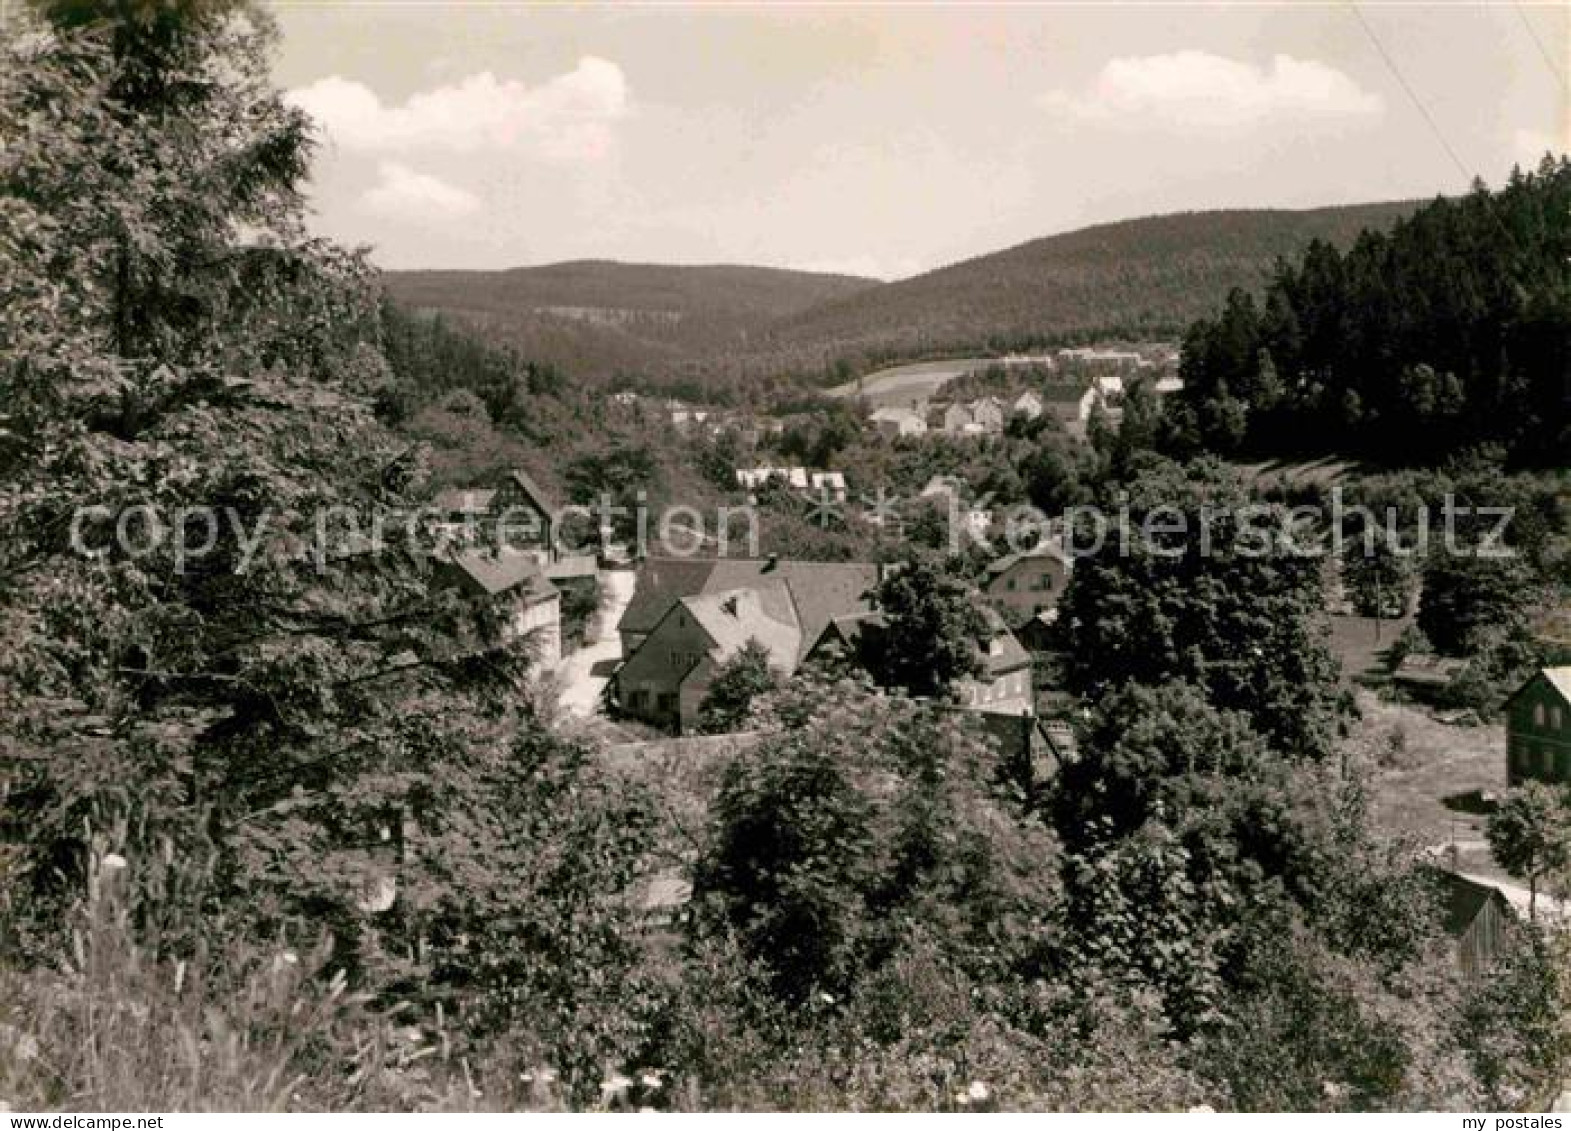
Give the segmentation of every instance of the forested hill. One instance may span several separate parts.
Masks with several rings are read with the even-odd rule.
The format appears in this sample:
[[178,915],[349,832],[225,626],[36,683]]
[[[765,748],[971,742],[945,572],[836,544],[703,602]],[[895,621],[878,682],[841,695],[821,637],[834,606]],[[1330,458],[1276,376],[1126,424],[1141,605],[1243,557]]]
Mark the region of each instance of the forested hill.
[[1305,211],[1247,210],[1172,214],[1108,224],[1039,239],[898,282],[744,266],[672,266],[581,261],[495,272],[461,271],[389,272],[388,293],[404,307],[437,312],[478,330],[486,339],[575,376],[606,379],[622,376],[668,381],[677,377],[719,389],[791,372],[813,381],[835,369],[938,352],[1002,349],[1078,339],[1176,337],[1188,323],[1209,311],[1234,287],[1261,288],[1278,258],[1297,255],[1315,238],[1346,248],[1364,228],[1384,229],[1416,207],[1414,203],[1382,203]]
[[1179,213],[1106,224],[1036,240],[906,280],[829,301],[777,324],[770,338],[777,348],[803,347],[844,356],[879,357],[987,347],[1006,349],[1071,338],[1176,336],[1187,323],[1207,312],[1232,288],[1262,286],[1277,258],[1296,254],[1317,237],[1345,247],[1365,228],[1384,229],[1417,206],[1411,202],[1393,202],[1301,211],[1246,210]]
[[390,297],[407,308],[436,312],[480,330],[492,343],[512,346],[526,356],[575,374],[607,376],[620,372],[645,375],[670,375],[692,359],[743,344],[776,320],[879,284],[876,279],[737,265],[654,265],[585,260],[499,271],[415,271],[386,273],[385,280]]
[[1547,158],[1534,173],[1516,172],[1498,192],[1480,187],[1465,197],[1429,203],[1386,234],[1368,234],[1345,252],[1321,243],[1279,266],[1261,297],[1237,293],[1190,329],[1184,342],[1184,394],[1170,420],[1177,446],[1256,455],[1335,451],[1391,462],[1435,464],[1466,448],[1491,446],[1524,463],[1564,466],[1571,437],[1571,163]]

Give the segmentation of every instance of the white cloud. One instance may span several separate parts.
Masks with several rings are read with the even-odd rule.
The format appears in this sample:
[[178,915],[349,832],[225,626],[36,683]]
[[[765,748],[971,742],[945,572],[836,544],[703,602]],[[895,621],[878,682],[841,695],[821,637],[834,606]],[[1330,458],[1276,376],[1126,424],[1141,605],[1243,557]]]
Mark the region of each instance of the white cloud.
[[1041,106],[1068,121],[1149,124],[1184,131],[1207,131],[1250,127],[1270,121],[1331,122],[1376,118],[1384,112],[1384,101],[1376,94],[1364,91],[1350,76],[1325,64],[1278,53],[1267,68],[1201,51],[1189,50],[1169,54],[1116,58],[1105,64],[1088,90],[1078,95],[1058,89],[1041,97]]
[[482,206],[480,199],[473,193],[393,161],[383,161],[379,167],[379,183],[361,196],[361,203],[366,210],[385,218],[407,221],[444,221],[471,215],[479,211]]
[[488,71],[470,75],[455,83],[416,93],[400,106],[384,105],[376,93],[364,84],[335,75],[289,93],[289,100],[313,116],[335,143],[345,149],[385,153],[432,152],[466,153],[512,151],[560,162],[592,161],[605,156],[615,144],[614,125],[629,113],[629,90],[624,74],[616,64],[600,58],[584,56],[573,70],[534,87],[498,78]]

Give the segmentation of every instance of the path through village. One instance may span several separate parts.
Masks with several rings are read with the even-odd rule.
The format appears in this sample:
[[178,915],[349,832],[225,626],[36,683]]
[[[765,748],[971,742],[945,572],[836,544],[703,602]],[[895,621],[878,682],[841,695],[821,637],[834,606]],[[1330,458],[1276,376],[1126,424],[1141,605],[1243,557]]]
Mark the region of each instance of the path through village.
[[565,714],[582,718],[591,717],[598,713],[601,697],[612,671],[621,657],[621,644],[617,626],[632,597],[636,581],[635,571],[628,569],[602,571],[599,575],[604,603],[587,628],[585,646],[567,656],[557,670],[561,688],[560,704]]

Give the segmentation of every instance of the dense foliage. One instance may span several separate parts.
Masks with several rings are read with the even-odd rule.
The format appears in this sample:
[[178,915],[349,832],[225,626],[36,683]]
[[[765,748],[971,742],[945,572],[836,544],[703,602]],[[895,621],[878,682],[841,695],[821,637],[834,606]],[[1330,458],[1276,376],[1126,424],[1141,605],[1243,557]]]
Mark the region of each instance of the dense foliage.
[[1347,252],[1318,241],[1295,260],[1279,263],[1262,300],[1243,290],[1232,292],[1220,312],[1194,323],[1184,340],[1182,412],[1174,415],[1174,444],[1202,444],[1213,451],[1273,454],[1338,451],[1386,463],[1431,464],[1469,445],[1496,444],[1520,464],[1562,464],[1571,444],[1571,183],[1571,164],[1548,156],[1534,173],[1514,172],[1503,189],[1492,192],[1481,186],[1459,200],[1436,199],[1386,233],[1365,232]]
[[1255,503],[1236,474],[1212,462],[1184,468],[1158,461],[1147,466],[1104,510],[1108,525],[1101,533],[1084,522],[1071,533],[1077,555],[1060,614],[1067,650],[1066,676],[1073,690],[1095,698],[1129,684],[1192,683],[1220,708],[1241,713],[1285,755],[1317,759],[1329,751],[1338,711],[1334,661],[1326,647],[1322,619],[1322,558],[1298,553],[1283,543],[1284,511]]
[[[1337,691],[1317,629],[1318,571],[1287,555],[1222,554],[1094,551],[1077,566],[1063,623],[1083,712],[1078,754],[1021,788],[1033,750],[1005,752],[996,722],[948,703],[943,691],[973,670],[981,624],[964,577],[975,556],[910,562],[881,585],[885,678],[925,700],[812,669],[782,681],[747,648],[712,686],[705,717],[749,733],[670,747],[592,744],[556,729],[526,639],[509,639],[496,609],[434,588],[427,545],[395,521],[428,494],[427,451],[449,482],[550,455],[553,485],[579,501],[694,484],[721,491],[730,454],[659,446],[640,407],[591,429],[597,406],[548,368],[470,341],[441,321],[387,309],[360,259],[304,234],[298,188],[309,158],[308,127],[266,80],[270,21],[245,0],[39,0],[7,27],[0,80],[0,663],[0,1105],[97,1109],[509,1107],[824,1108],[1447,1108],[1536,1104],[1565,1071],[1566,956],[1531,930],[1482,986],[1453,976],[1424,866],[1371,833],[1359,764],[1333,765]],[[780,442],[846,460],[868,452],[911,484],[947,469],[1006,499],[1108,497],[1142,516],[1242,502],[1240,482],[1214,464],[1160,465],[1145,454],[1148,414],[1088,451],[1044,427],[970,445],[873,442],[848,415]],[[1548,858],[1513,800],[1493,831],[1503,859],[1537,876]],[[1554,556],[1547,522],[1520,542],[1539,570]],[[862,531],[814,534],[850,553]]]
[[7,413],[0,463],[1,620],[9,643],[0,666],[0,825],[8,901],[0,935],[8,957],[52,965],[110,870],[135,944],[168,961],[262,945],[304,955],[325,935],[334,968],[382,1004],[412,993],[421,1017],[444,1002],[462,1040],[522,1026],[548,1045],[573,1088],[596,1087],[610,1035],[560,1022],[612,982],[628,955],[620,890],[634,879],[640,806],[581,781],[584,752],[544,732],[531,709],[528,641],[508,642],[491,610],[433,594],[420,545],[390,523],[385,545],[368,544],[373,521],[417,500],[422,472],[407,443],[375,421],[370,397],[386,385],[374,296],[360,260],[302,234],[298,188],[310,152],[306,124],[267,83],[268,19],[248,4],[42,4],[7,41],[0,73],[1,211],[0,379]]

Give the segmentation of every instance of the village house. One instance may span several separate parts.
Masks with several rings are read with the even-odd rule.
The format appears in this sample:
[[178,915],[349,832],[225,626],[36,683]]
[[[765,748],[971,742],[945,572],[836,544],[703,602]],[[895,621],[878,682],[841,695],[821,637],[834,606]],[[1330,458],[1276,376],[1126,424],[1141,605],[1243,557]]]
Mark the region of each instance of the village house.
[[532,554],[538,561],[547,564],[554,560],[557,548],[557,509],[552,499],[526,471],[516,468],[503,473],[489,486],[448,489],[438,493],[430,504],[436,515],[434,527],[436,533],[456,543],[495,542]]
[[682,597],[673,604],[638,649],[616,674],[616,692],[623,711],[648,721],[686,731],[696,723],[704,698],[718,671],[750,642],[757,642],[767,653],[770,665],[781,677],[794,673],[801,655],[802,625],[789,587],[777,579],[747,587]]
[[1058,357],[1061,361],[1091,367],[1120,369],[1126,371],[1136,371],[1149,367],[1152,363],[1138,351],[1091,347],[1077,347],[1058,350]]
[[1070,565],[1062,551],[1055,546],[1043,545],[1034,550],[1001,557],[989,566],[984,591],[992,601],[1008,610],[1011,624],[1017,626],[1024,624],[1037,616],[1054,612],[1067,583]]
[[1034,709],[1031,655],[1023,648],[997,612],[984,606],[981,610],[986,627],[984,635],[976,641],[981,670],[977,676],[959,681],[955,689],[961,703],[977,710],[1014,715],[1030,714]]
[[976,424],[969,405],[957,402],[945,405],[941,409],[935,406],[935,410],[939,413],[939,425],[946,434],[955,435],[969,434],[976,431]]
[[923,415],[912,409],[896,407],[886,407],[875,411],[869,416],[869,421],[880,434],[892,438],[924,435],[928,429],[927,421]]
[[678,400],[667,401],[666,409],[671,425],[678,430],[686,430],[695,425],[702,425],[708,422],[714,410],[707,406],[691,405]]
[[[985,626],[981,636],[973,643],[980,670],[976,675],[956,681],[953,689],[958,706],[971,710],[1009,715],[1030,714],[1033,710],[1032,657],[1019,643],[996,611],[983,605],[978,607]],[[810,641],[804,658],[821,662],[836,657],[861,666],[868,638],[881,631],[886,623],[881,612],[869,611],[832,618]]]
[[1005,415],[1004,405],[995,397],[987,396],[970,403],[970,410],[975,430],[987,434],[997,434],[1003,430]]
[[503,642],[526,641],[532,656],[542,666],[553,667],[561,661],[561,601],[559,591],[546,575],[536,555],[525,551],[505,549],[495,552],[473,548],[455,547],[439,551],[433,558],[432,591],[456,590],[473,604],[490,603],[490,611],[500,618]]
[[1097,393],[1094,385],[1075,382],[1052,382],[1042,388],[1041,393],[1044,409],[1065,428],[1074,432],[1083,433],[1097,402]]
[[958,713],[990,739],[996,748],[1000,767],[1031,797],[1036,796],[1055,779],[1065,762],[1071,760],[1075,753],[1072,732],[1067,725],[1030,714],[1009,714],[960,708]]
[[1041,398],[1034,392],[1027,390],[1019,395],[1010,406],[1012,414],[1023,416],[1029,419],[1034,420],[1040,417],[1044,410],[1044,404]]
[[1571,666],[1542,668],[1506,701],[1507,757],[1508,780],[1513,787],[1530,779],[1555,784],[1571,784]]
[[[777,559],[712,559],[650,558],[641,566],[633,596],[618,625],[626,661],[616,678],[619,700],[626,711],[666,724],[681,723],[682,686],[697,663],[686,663],[691,647],[678,648],[657,642],[647,655],[642,654],[672,610],[687,598],[783,585],[800,637],[797,655],[781,667],[790,672],[831,620],[868,612],[879,577],[878,566],[868,563],[809,562]],[[733,616],[784,623],[777,597],[757,604],[741,602]],[[691,641],[686,621],[663,629]],[[705,676],[700,671],[688,688],[696,688]],[[760,621],[754,626],[772,633],[778,630]]]
[[800,467],[756,467],[735,469],[738,485],[749,490],[756,490],[771,482],[778,482],[796,491],[807,491],[809,481],[807,469]]

